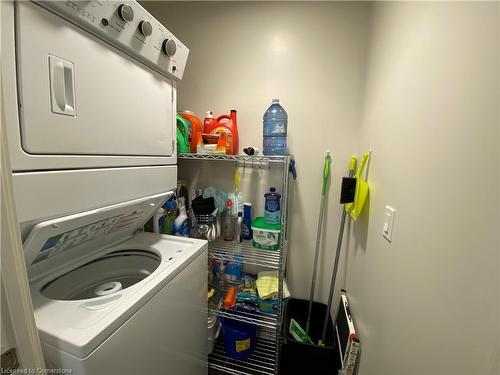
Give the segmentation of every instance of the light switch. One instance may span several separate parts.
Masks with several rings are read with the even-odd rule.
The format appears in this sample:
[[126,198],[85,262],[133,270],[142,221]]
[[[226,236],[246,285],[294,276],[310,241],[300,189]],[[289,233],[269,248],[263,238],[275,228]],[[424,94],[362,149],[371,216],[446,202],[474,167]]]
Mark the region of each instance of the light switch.
[[383,236],[390,242],[392,241],[392,237],[394,221],[394,218],[396,210],[390,206],[386,206],[385,209],[384,219],[383,232]]

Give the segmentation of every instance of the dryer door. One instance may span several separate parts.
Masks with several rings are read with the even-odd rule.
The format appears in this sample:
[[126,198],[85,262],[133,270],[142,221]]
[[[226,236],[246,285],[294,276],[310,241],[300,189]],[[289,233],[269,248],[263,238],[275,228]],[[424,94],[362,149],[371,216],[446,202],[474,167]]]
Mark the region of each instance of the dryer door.
[[34,155],[83,155],[169,157],[175,152],[174,138],[175,118],[174,84],[171,80],[76,26],[33,3],[19,1],[16,11],[16,34],[17,62],[20,108],[20,131],[22,148],[26,153]]

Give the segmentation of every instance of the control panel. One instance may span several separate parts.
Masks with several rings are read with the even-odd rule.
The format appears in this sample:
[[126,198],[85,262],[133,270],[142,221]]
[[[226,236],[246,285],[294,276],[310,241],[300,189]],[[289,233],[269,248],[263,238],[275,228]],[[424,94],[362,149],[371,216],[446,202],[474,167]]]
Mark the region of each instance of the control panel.
[[137,59],[161,73],[177,80],[182,78],[189,51],[177,38],[135,1],[131,0],[123,1],[75,0],[59,1],[33,1],[37,4],[69,21]]

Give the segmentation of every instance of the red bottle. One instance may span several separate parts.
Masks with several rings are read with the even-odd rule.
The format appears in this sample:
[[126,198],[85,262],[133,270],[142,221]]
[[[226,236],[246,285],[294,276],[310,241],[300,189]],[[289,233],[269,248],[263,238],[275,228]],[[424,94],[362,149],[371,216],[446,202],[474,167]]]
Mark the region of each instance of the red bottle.
[[238,154],[239,148],[239,137],[237,125],[237,110],[231,110],[230,115],[221,115],[215,120],[207,116],[204,123],[204,131],[208,134],[215,135],[221,132],[225,132],[227,135],[227,145],[226,149],[228,154],[234,155]]
[[[212,111],[207,111],[206,114],[204,121],[204,127],[203,132],[207,134],[210,134],[210,131],[218,124],[216,119],[213,115]],[[212,142],[215,143],[217,142]]]

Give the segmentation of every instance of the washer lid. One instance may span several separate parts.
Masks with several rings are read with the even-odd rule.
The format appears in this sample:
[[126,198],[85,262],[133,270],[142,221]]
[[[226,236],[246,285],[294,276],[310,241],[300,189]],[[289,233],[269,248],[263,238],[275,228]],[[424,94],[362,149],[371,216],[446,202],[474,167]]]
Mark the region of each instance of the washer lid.
[[54,219],[41,222],[32,229],[24,244],[25,260],[30,281],[66,267],[70,264],[81,261],[87,261],[99,255],[105,248],[114,243],[124,241],[133,235],[173,193],[167,192],[146,197]]

